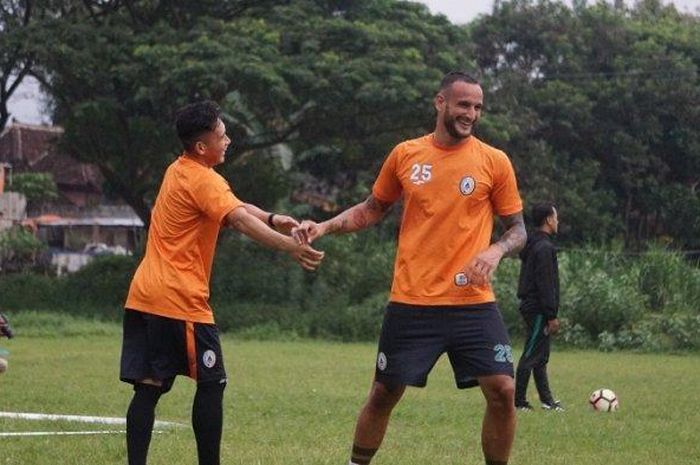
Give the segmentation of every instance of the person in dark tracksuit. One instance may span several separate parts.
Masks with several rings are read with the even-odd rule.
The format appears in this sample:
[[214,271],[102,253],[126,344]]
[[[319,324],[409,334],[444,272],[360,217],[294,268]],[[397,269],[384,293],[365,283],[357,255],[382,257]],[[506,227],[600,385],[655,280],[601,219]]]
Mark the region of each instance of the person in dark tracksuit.
[[554,399],[549,387],[547,368],[550,352],[550,338],[559,331],[558,311],[559,307],[559,288],[557,251],[550,238],[558,232],[558,212],[552,203],[544,203],[533,206],[532,219],[535,230],[529,235],[524,249],[520,252],[521,264],[518,291],[518,297],[521,303],[519,308],[527,327],[527,336],[524,349],[517,365],[515,403],[518,410],[530,411],[534,409],[527,400],[526,395],[530,374],[534,375],[535,384],[544,410],[564,411],[560,402]]

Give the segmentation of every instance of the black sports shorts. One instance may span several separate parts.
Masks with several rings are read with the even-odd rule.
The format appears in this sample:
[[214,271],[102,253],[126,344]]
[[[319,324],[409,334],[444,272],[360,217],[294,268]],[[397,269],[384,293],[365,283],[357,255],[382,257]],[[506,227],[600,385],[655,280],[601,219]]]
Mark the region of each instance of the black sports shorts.
[[218,329],[214,324],[193,323],[133,310],[125,309],[123,324],[123,339],[121,359],[120,380],[133,384],[147,378],[163,381],[162,391],[167,392],[172,386],[175,376],[186,375],[199,383],[210,382],[226,383],[226,378]]
[[513,376],[513,362],[512,349],[506,328],[496,302],[465,306],[419,306],[390,302],[386,309],[380,336],[375,374],[376,380],[388,385],[409,385],[421,387],[426,385],[428,375],[441,355],[447,352],[454,374],[457,387],[461,389],[479,385],[477,377],[499,374]]

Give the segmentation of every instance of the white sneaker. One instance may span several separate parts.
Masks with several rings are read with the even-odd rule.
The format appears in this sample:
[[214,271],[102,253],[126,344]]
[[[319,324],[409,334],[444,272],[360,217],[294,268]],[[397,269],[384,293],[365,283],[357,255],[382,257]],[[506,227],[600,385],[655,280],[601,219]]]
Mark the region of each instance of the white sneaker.
[[549,410],[559,412],[564,412],[565,410],[560,401],[557,400],[551,403],[542,403],[542,408],[545,410]]

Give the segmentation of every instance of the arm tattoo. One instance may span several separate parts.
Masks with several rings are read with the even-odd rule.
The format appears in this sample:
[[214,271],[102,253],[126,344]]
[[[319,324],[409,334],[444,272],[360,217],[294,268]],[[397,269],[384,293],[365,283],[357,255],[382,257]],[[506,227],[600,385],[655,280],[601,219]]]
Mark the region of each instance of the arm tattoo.
[[345,212],[329,221],[329,225],[327,231],[330,234],[345,231],[347,226],[348,222],[347,218],[343,218]]
[[371,194],[366,200],[367,206],[370,210],[378,212],[382,216],[388,211],[391,206],[391,202],[383,202],[378,200]]
[[375,224],[382,219],[391,206],[391,203],[379,201],[371,195],[365,201],[354,206],[330,220],[326,233],[351,232],[364,229]]
[[358,229],[364,229],[370,225],[370,220],[365,212],[361,209],[353,209],[348,212],[349,221],[352,225]]
[[522,249],[525,244],[527,236],[522,212],[516,213],[516,214],[500,217],[507,230],[496,243],[504,250],[504,256],[514,256]]

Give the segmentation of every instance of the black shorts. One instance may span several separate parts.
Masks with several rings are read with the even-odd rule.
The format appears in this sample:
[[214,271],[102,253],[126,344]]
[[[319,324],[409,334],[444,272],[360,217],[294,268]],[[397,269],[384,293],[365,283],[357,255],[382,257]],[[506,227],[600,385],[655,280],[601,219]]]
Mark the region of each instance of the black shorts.
[[226,383],[226,378],[218,329],[215,324],[194,323],[160,316],[143,312],[125,309],[123,325],[123,339],[121,359],[120,380],[133,384],[147,378],[163,382],[163,392],[167,392],[172,386],[175,376],[186,375],[200,383],[211,382]]
[[457,387],[461,389],[478,386],[478,377],[499,374],[513,376],[513,357],[508,333],[499,310],[495,302],[466,306],[418,306],[390,302],[387,306],[380,336],[375,376],[377,381],[390,385],[409,385],[421,387],[426,385],[428,375],[441,355],[447,352],[454,374]]

